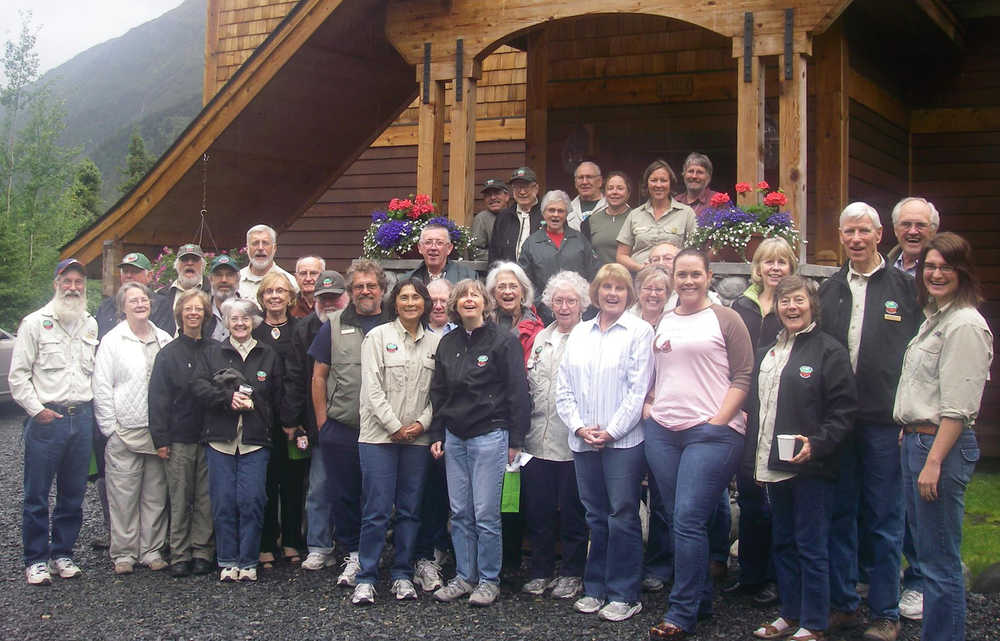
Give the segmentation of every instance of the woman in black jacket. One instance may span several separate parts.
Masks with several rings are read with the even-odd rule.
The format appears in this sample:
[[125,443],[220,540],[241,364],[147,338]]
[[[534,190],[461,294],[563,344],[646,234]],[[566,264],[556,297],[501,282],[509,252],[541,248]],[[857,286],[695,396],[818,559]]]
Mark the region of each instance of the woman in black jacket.
[[260,321],[256,306],[250,300],[230,299],[222,307],[223,320],[231,335],[226,342],[212,344],[203,354],[192,390],[204,406],[204,435],[206,458],[208,463],[210,492],[221,581],[256,581],[261,532],[266,504],[266,472],[272,444],[271,432],[277,419],[277,406],[282,383],[283,368],[280,358],[272,348],[253,339],[250,332]]
[[170,572],[173,577],[211,573],[215,556],[211,504],[209,499],[208,470],[204,452],[200,443],[203,420],[202,406],[190,391],[197,365],[210,340],[202,336],[206,318],[211,317],[209,296],[198,287],[179,293],[175,300],[174,318],[181,334],[158,352],[150,376],[148,397],[149,427],[158,455],[165,460],[170,508],[169,542],[171,558]]
[[830,594],[828,550],[837,459],[834,453],[851,428],[858,401],[847,349],[817,327],[819,308],[816,284],[799,276],[787,276],[779,282],[774,294],[778,316],[784,326],[774,345],[760,352],[747,401],[748,424],[742,471],[765,485],[772,504],[772,533],[774,562],[782,605],[780,618],[753,631],[757,638],[789,637],[796,641],[817,641],[827,628],[830,608]]
[[431,381],[430,394],[434,415],[430,432],[431,452],[436,459],[444,455],[452,516],[452,535],[456,560],[456,577],[433,595],[438,601],[450,602],[470,593],[469,605],[490,606],[498,596],[502,553],[501,542],[501,490],[506,465],[514,460],[522,445],[530,423],[530,400],[521,347],[516,337],[487,319],[494,304],[479,281],[468,279],[457,283],[449,299],[448,308],[453,321],[461,325],[441,339],[436,354],[437,363]]

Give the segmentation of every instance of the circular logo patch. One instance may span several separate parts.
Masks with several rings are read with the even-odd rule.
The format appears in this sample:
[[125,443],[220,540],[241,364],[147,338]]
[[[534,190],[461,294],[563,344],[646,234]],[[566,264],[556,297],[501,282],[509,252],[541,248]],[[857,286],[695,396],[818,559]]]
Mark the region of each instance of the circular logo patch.
[[892,300],[887,300],[885,303],[885,312],[888,314],[897,314],[899,310],[899,306],[897,302]]
[[259,382],[263,382],[266,380],[267,376],[266,372],[262,370],[258,370],[256,374],[256,377]]
[[394,353],[398,350],[398,346],[396,344],[392,343],[388,343],[386,346],[386,351],[390,353]]
[[543,348],[541,347],[543,346],[537,346],[534,351],[535,351],[535,354],[540,354]]
[[329,277],[322,279],[321,286],[326,287],[332,286],[333,282],[333,279]]
[[801,378],[806,379],[810,378],[813,372],[813,368],[809,366],[803,366],[799,367],[799,373]]
[[48,319],[44,319],[42,323],[42,327],[45,329],[52,329],[53,325],[52,321]]
[[488,363],[489,357],[486,355],[481,355],[477,357],[477,366],[479,367],[483,367]]

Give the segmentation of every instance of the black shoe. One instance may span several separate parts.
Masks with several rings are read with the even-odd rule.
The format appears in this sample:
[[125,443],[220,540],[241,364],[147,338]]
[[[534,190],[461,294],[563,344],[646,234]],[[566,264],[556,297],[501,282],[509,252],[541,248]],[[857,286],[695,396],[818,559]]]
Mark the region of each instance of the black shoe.
[[185,577],[191,575],[191,563],[188,561],[180,561],[182,562],[175,563],[169,566],[169,573],[172,577],[177,578]]
[[213,563],[205,559],[195,558],[192,562],[192,574],[199,575],[211,574],[215,572],[215,567]]
[[762,607],[773,605],[779,601],[779,598],[775,584],[771,583],[765,583],[753,598],[754,605]]
[[762,584],[745,584],[738,580],[736,580],[728,584],[721,588],[721,593],[728,595],[755,595],[760,592],[763,586]]

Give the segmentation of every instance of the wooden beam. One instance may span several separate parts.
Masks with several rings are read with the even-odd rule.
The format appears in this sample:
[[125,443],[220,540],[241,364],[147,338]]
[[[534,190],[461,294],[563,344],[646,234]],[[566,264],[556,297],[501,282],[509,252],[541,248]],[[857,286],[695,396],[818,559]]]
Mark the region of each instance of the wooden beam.
[[[781,55],[784,51],[784,34],[780,32],[755,35],[753,39],[753,50],[755,55],[760,56]],[[812,55],[812,42],[808,33],[797,29],[793,37],[793,52]],[[737,36],[732,39],[733,43],[733,53],[734,57],[742,56],[744,40],[743,36]]]
[[910,109],[894,95],[885,90],[882,86],[850,67],[847,78],[849,97],[896,124],[905,129],[910,129]]
[[759,57],[754,56],[751,61],[751,82],[744,82],[743,75],[744,62],[742,57],[738,58],[738,81],[737,164],[737,181],[749,183],[754,186],[764,178],[764,96],[763,65]]
[[548,27],[543,27],[530,33],[527,38],[528,44],[527,54],[526,87],[525,152],[525,164],[535,171],[538,184],[544,189],[548,189],[546,178],[547,158],[547,126],[549,104],[548,95],[549,62]]
[[449,156],[449,191],[448,204],[449,218],[457,223],[464,225],[471,225],[473,213],[475,188],[476,100],[476,78],[463,78],[461,100],[457,100],[452,108],[452,137]]
[[838,0],[827,8],[826,12],[820,20],[816,22],[814,26],[809,31],[814,36],[824,33],[830,27],[834,24],[843,12],[854,0]]
[[[417,192],[429,195],[433,203],[440,203],[443,195],[444,129],[445,112],[444,83],[436,80],[429,80],[427,89],[428,103],[420,100],[418,130],[417,183]],[[420,93],[424,93],[423,86]]]
[[1000,106],[985,106],[983,107],[969,107],[922,109],[912,111],[911,130],[912,134],[939,133],[979,132],[1000,130]]
[[116,292],[119,281],[117,268],[122,256],[122,244],[120,240],[117,239],[113,240],[104,240],[102,246],[102,296],[113,296]]
[[944,1],[940,0],[916,0],[916,4],[944,33],[953,42],[960,48],[964,48],[964,36],[961,23]]
[[203,94],[202,105],[206,105],[216,93],[218,65],[218,31],[222,0],[206,0],[205,50],[204,54],[205,62],[203,77]]
[[[808,218],[807,207],[807,76],[807,61],[803,55],[794,52],[791,56],[791,79],[786,79],[784,73],[779,73],[779,185],[788,199],[788,210],[800,232],[802,240],[806,239]],[[802,263],[806,263],[806,247],[803,241],[797,249]],[[787,62],[783,54],[779,59],[779,70],[785,68]]]
[[[476,127],[476,142],[519,140],[525,140],[525,118],[521,117],[516,118],[478,119]],[[376,147],[389,147],[415,145],[419,145],[419,125],[392,125],[382,132],[371,146]],[[450,141],[452,125],[446,122],[444,126],[444,140],[446,144]]]
[[815,40],[816,54],[815,85],[816,83],[816,209],[814,213],[815,232],[812,249],[814,262],[824,265],[838,265],[843,261],[842,248],[837,231],[840,211],[848,204],[848,183],[849,101],[847,88],[848,78],[848,45],[844,35],[842,22],[838,22]]

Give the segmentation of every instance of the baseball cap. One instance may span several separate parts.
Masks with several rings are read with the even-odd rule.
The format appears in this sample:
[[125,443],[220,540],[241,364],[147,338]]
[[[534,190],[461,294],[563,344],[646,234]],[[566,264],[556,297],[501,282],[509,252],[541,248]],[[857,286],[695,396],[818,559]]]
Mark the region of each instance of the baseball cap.
[[58,277],[63,274],[66,270],[74,267],[85,274],[85,267],[80,261],[74,258],[67,258],[58,263],[54,271],[54,277]]
[[200,258],[204,258],[204,254],[201,248],[198,244],[189,243],[179,246],[176,257],[181,258],[186,255],[195,255]]
[[346,285],[344,277],[338,272],[333,270],[328,270],[322,272],[317,280],[314,296],[318,296],[324,294],[332,294],[341,295],[346,289]]
[[119,263],[119,267],[127,265],[130,265],[147,271],[152,269],[152,265],[149,259],[143,254],[139,252],[131,252],[133,253],[126,254]]
[[215,272],[218,267],[226,267],[235,271],[239,270],[238,266],[234,260],[227,254],[220,254],[213,259],[210,265],[209,272]]
[[511,177],[507,182],[510,184],[519,180],[530,182],[537,182],[537,178],[535,173],[530,167],[520,167],[514,171]]
[[509,193],[510,191],[509,187],[499,179],[491,178],[485,181],[479,194],[483,194],[490,190],[497,190]]

